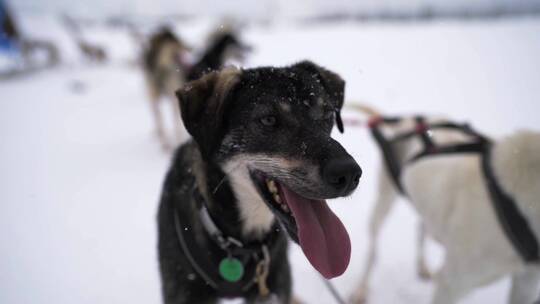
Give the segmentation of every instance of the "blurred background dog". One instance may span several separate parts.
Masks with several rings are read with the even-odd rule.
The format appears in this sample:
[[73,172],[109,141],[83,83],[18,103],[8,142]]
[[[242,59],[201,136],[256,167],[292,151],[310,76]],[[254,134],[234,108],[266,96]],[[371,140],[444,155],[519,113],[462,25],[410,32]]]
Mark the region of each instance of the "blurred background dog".
[[[364,303],[367,299],[370,276],[377,258],[377,244],[382,226],[400,193],[406,196],[420,216],[423,225],[419,232],[417,264],[419,275],[424,278],[431,278],[424,259],[425,232],[443,245],[446,254],[443,265],[435,277],[436,288],[432,303],[456,303],[477,287],[489,284],[506,275],[512,275],[512,288],[508,303],[517,304],[533,303],[540,292],[540,269],[534,260],[524,260],[519,246],[515,246],[513,233],[508,234],[506,230],[512,221],[508,210],[499,211],[491,188],[487,186],[490,182],[500,184],[500,189],[511,197],[518,210],[526,219],[524,225],[530,227],[534,238],[540,236],[540,205],[537,199],[540,191],[540,132],[521,131],[489,144],[467,125],[456,124],[446,119],[427,117],[421,120],[417,117],[411,116],[389,118],[367,107],[359,108],[371,117],[370,126],[378,134],[377,143],[384,154],[379,174],[378,194],[370,222],[370,242],[363,277],[353,297],[353,303]],[[489,180],[492,169],[495,177],[493,181]],[[500,212],[507,212],[501,216]]]
[[[181,124],[179,107],[174,97],[174,92],[183,86],[186,81],[186,74],[190,68],[187,59],[190,48],[168,28],[163,28],[150,37],[147,49],[144,54],[144,63],[143,68],[145,76],[151,108],[155,123],[156,133],[164,150],[170,150],[181,141],[185,133]],[[171,138],[167,136],[159,102],[161,98],[165,98],[172,111],[172,115],[174,124],[175,136]]]

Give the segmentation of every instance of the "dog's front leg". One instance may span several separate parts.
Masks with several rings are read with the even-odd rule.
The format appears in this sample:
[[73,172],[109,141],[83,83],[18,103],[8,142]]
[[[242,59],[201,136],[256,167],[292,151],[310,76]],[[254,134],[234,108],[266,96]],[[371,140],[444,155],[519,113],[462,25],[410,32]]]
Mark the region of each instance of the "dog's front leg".
[[150,103],[151,108],[154,118],[155,125],[156,129],[156,133],[163,149],[163,150],[168,151],[172,149],[172,147],[168,141],[165,130],[162,116],[161,111],[159,107],[159,95],[155,94],[151,94]]
[[366,303],[367,299],[369,286],[369,282],[377,256],[377,242],[380,231],[385,220],[398,194],[391,180],[386,171],[381,171],[379,179],[379,187],[378,196],[370,219],[369,234],[368,256],[365,262],[364,271],[359,286],[351,297],[351,302],[354,304]]
[[301,302],[295,302],[296,298],[292,294],[292,279],[290,271],[290,266],[287,260],[287,250],[280,250],[280,253],[274,257],[274,267],[270,269],[270,271],[267,282],[271,294],[266,297],[261,297],[257,288],[255,292],[251,293],[246,299],[246,304],[301,304]]
[[[266,296],[262,297],[257,293],[255,293],[247,297],[245,303],[248,304],[303,304],[297,298],[291,295],[291,289],[289,285],[279,289],[272,289],[276,291]],[[285,280],[291,280],[289,278]]]
[[424,224],[421,219],[418,225],[418,231],[417,254],[417,272],[420,279],[425,280],[429,280],[433,277],[427,265],[425,254],[425,246],[427,235]]

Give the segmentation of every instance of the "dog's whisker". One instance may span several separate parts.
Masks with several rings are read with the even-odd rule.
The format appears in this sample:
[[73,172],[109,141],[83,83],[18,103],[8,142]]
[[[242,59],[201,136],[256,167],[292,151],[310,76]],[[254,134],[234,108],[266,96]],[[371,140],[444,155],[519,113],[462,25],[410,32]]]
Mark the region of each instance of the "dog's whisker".
[[226,174],[220,181],[217,185],[212,192],[212,194],[216,194],[220,187],[228,177],[227,176]]
[[218,183],[212,192],[212,194],[216,194],[219,189],[224,182],[228,179],[228,176],[240,167],[240,164],[238,164],[232,168],[226,172],[225,172],[224,176]]

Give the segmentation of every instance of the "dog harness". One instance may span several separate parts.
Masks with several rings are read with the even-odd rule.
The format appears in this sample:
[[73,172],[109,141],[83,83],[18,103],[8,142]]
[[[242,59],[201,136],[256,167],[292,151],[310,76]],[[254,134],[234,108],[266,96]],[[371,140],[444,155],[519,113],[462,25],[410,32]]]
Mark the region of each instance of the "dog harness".
[[203,227],[218,248],[219,255],[213,256],[207,248],[202,248],[196,238],[191,226],[186,223],[192,223],[185,217],[190,216],[179,212],[180,205],[174,204],[174,223],[176,232],[181,248],[195,272],[222,297],[232,298],[242,296],[252,287],[257,284],[260,297],[264,298],[271,295],[266,283],[270,265],[270,257],[269,248],[277,239],[280,232],[279,228],[274,227],[263,241],[245,243],[230,236],[226,236],[218,227],[209,212],[206,202],[193,181],[192,193],[197,207],[197,211]]
[[[454,154],[475,153],[480,155],[481,161],[481,169],[483,173],[487,189],[498,219],[507,237],[524,261],[528,263],[536,263],[540,261],[538,240],[531,229],[526,219],[520,211],[512,197],[502,188],[495,175],[491,161],[493,146],[491,140],[472,129],[468,124],[456,124],[451,122],[427,124],[423,116],[417,116],[414,130],[400,134],[389,140],[385,138],[380,128],[381,123],[392,124],[399,123],[402,119],[398,117],[376,117],[371,119],[368,124],[372,135],[376,141],[383,155],[386,168],[395,186],[403,196],[407,196],[400,177],[403,169],[403,165],[410,164],[424,157]],[[431,139],[431,132],[438,129],[453,129],[464,133],[472,137],[472,141],[465,143],[438,145]],[[414,137],[419,137],[423,145],[423,149],[410,159],[402,162],[398,160],[394,151],[395,144]]]

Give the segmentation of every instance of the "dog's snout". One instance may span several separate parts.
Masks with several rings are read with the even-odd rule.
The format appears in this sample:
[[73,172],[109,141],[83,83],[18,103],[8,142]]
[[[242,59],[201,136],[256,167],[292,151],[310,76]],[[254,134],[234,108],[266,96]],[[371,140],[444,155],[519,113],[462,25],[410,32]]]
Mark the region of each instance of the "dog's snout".
[[353,191],[358,186],[362,171],[358,164],[351,158],[331,159],[322,169],[322,176],[326,183],[332,187],[341,195],[346,195]]

